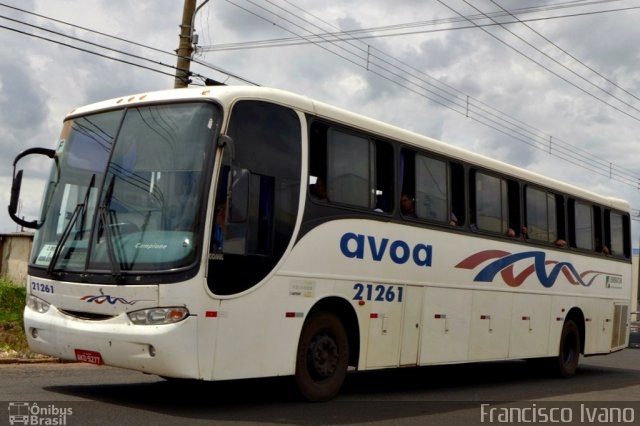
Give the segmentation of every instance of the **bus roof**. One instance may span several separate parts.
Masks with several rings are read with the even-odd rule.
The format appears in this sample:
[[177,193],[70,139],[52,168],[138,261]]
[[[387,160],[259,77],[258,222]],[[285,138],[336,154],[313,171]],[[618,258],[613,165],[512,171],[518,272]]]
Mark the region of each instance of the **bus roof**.
[[241,86],[213,86],[204,87],[155,91],[116,98],[76,108],[67,115],[66,119],[95,112],[128,106],[173,101],[183,101],[209,99],[218,100],[226,110],[236,101],[249,99],[269,101],[294,108],[298,110],[385,138],[428,150],[446,157],[459,160],[476,167],[494,171],[525,181],[619,210],[627,212],[630,208],[627,201],[612,197],[606,197],[570,184],[466,150],[420,134],[334,106],[283,90],[263,87]]

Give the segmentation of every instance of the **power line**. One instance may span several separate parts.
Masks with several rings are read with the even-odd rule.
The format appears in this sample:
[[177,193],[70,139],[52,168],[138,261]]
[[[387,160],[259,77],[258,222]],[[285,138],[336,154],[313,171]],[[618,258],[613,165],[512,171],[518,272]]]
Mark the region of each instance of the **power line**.
[[[334,44],[339,41],[345,42],[344,35],[351,40],[361,40],[361,38],[352,36],[353,31],[345,31],[317,34],[313,34],[310,36],[298,36],[293,38],[285,38],[255,42],[234,43],[226,45],[223,47],[218,46],[201,47],[201,51],[209,51],[232,50],[243,48],[286,46],[305,43],[330,43]],[[559,78],[597,100],[602,102],[635,120],[640,121],[640,118],[625,111],[619,107],[604,100],[591,93],[535,60],[509,45],[505,42],[492,35],[495,38]],[[591,85],[632,109],[640,113],[640,109],[616,96],[612,93],[583,77],[512,32],[507,30],[513,35],[570,72]],[[506,22],[498,22],[492,19],[491,23],[482,25],[471,21],[483,17],[491,19],[491,13],[481,13],[468,17],[458,13],[462,19],[468,20],[474,24],[464,28],[482,28],[486,26],[504,26]],[[613,9],[604,11],[603,10],[563,16],[574,16],[600,13],[640,8],[639,7]],[[509,16],[510,12],[503,9],[500,16]],[[526,21],[517,19],[506,23],[521,23]],[[629,94],[629,92],[607,79],[607,81]],[[241,7],[236,3],[231,3],[253,14],[253,12]],[[603,3],[604,1],[592,2],[588,4]],[[287,1],[292,6],[301,9]],[[499,15],[495,11],[492,15]],[[305,40],[300,42],[300,37]],[[550,18],[539,18],[541,20]],[[362,60],[362,55],[358,57]],[[599,76],[604,77],[598,73]]]
[[[524,140],[517,134],[521,134],[520,130],[526,131],[530,133],[529,131],[511,121],[507,121],[510,126],[515,126],[517,135],[511,133],[515,129],[508,129],[508,133],[500,129],[496,129],[496,124],[500,124],[493,119],[492,118],[488,124],[486,121],[487,116],[482,118],[476,119],[476,121],[481,121],[483,124],[487,125],[495,130],[498,130],[507,135],[515,138],[525,143],[527,143],[541,150],[547,150],[547,145],[538,146],[531,144],[531,141],[527,140],[527,136]],[[460,109],[457,110],[453,107],[456,106],[459,108],[465,108],[461,103],[451,103],[452,101],[438,93],[431,91],[431,94],[435,96],[441,98],[438,100],[430,99],[450,109],[452,109],[459,113],[463,113]],[[217,68],[206,62],[201,60],[196,62],[202,65],[216,70],[222,73],[249,83],[251,84],[255,84],[241,77],[229,72],[229,71]],[[83,27],[78,27],[84,30],[105,36],[114,38],[121,41],[127,42],[129,41],[118,37],[113,37],[107,34],[94,31],[90,29]],[[600,167],[611,175],[611,170],[610,163],[602,163],[604,164]],[[142,47],[149,48],[153,49],[162,53],[169,54],[170,53],[146,46],[139,43],[132,43]],[[53,20],[73,27],[77,27],[73,24],[58,20]],[[485,109],[480,109],[484,112],[496,117],[497,115]],[[555,150],[562,150],[562,145],[556,143]],[[407,83],[415,85],[416,83],[406,79]],[[43,15],[42,15],[34,14],[42,18],[49,19]],[[468,104],[466,108],[472,107],[473,109],[474,105],[472,104]],[[432,86],[437,90],[442,91],[442,89],[435,86]],[[425,91],[425,88],[418,85],[417,87]],[[443,92],[447,95],[452,95],[451,93]],[[393,81],[390,77],[386,77],[388,80]],[[404,66],[408,66],[409,64],[403,63]],[[397,72],[395,77],[403,77],[397,75]],[[591,159],[585,158],[588,162]],[[103,46],[97,45],[103,48],[107,48]],[[384,71],[389,71],[388,69],[384,69]],[[77,40],[83,42],[85,40]],[[26,14],[30,12],[25,11]],[[356,62],[350,61],[354,64]],[[503,113],[497,112],[501,115]],[[460,101],[464,103],[464,100]],[[289,4],[293,6],[290,2]],[[535,136],[537,135],[531,133]],[[362,56],[359,57],[362,59]],[[344,57],[340,55],[338,56]],[[555,141],[558,142],[558,140]],[[605,174],[602,175],[605,176]]]
[[[587,95],[599,101],[621,113],[635,120],[640,122],[640,118],[625,111],[619,107],[612,104],[599,97],[559,74],[532,57],[524,53],[484,28],[478,28],[502,44],[508,47],[514,51],[558,78]],[[539,49],[510,30],[496,22],[499,26],[524,43],[562,67],[586,82],[603,91],[629,107],[639,112],[640,110],[632,105],[621,100],[611,93],[601,88],[562,64],[558,61]],[[463,15],[448,5],[442,0],[436,0],[441,4],[463,17]],[[480,12],[480,9],[470,3],[466,0],[462,0],[465,4]]]
[[[505,12],[497,12],[464,16],[455,18],[443,18],[434,20],[359,29],[320,33],[301,40],[299,36],[291,37],[210,45],[200,46],[199,50],[207,52],[248,49],[281,47],[321,43],[329,43],[333,41],[341,41],[340,37],[346,36],[353,40],[377,39],[422,34],[489,27],[544,21],[567,18],[572,18],[607,13],[626,11],[640,9],[640,6],[628,7],[594,11],[526,19],[515,19],[510,21],[494,22],[453,27],[383,34],[379,32],[408,28],[416,28],[468,21],[475,21],[482,18],[508,16]],[[550,10],[539,6],[535,11],[530,8],[516,9],[510,12],[515,14],[530,13],[540,10]],[[606,3],[619,0],[601,0],[578,5],[583,7],[587,5]],[[288,3],[295,8],[301,9],[295,5]],[[565,5],[562,7],[577,7]]]
[[[300,43],[327,43],[336,44],[336,42],[345,42],[348,40],[359,40],[362,38],[352,36],[352,31],[346,31],[344,32],[327,32],[316,35],[312,34],[303,36],[299,35],[295,37],[287,39],[276,39],[279,40],[300,40],[301,36],[304,40]],[[611,164],[602,160],[599,158],[595,158],[588,152],[578,147],[576,147],[556,138],[554,148],[556,151],[563,150],[562,144],[569,146],[568,152],[580,156],[585,161],[592,164],[599,164],[600,169],[603,176],[613,177],[614,174],[617,173],[615,169],[611,168]],[[421,90],[425,90],[438,98],[439,99],[428,98],[432,101],[460,113],[463,113],[459,110],[466,107],[462,104],[467,104],[467,110],[470,106],[472,109],[475,105],[468,103],[464,98],[458,98],[459,100],[455,102],[456,96],[447,91],[428,82],[424,82],[433,87],[437,92],[437,93],[424,88]],[[514,126],[520,135],[522,130],[530,136],[525,135],[526,138],[532,137],[540,140],[540,135],[542,132],[507,115],[508,119],[507,122],[510,126]],[[476,99],[473,100],[484,106],[481,110],[491,116],[496,117],[495,110],[499,116],[504,114],[502,113]],[[476,19],[487,16],[496,15],[508,16],[510,12],[505,10],[503,12],[483,13],[477,14],[472,16]],[[627,10],[631,8],[620,8],[603,11],[597,11],[587,12],[579,14],[565,15],[563,16],[575,16],[591,14],[595,14],[614,11]],[[549,142],[552,138],[549,134],[539,141],[543,144],[541,148],[544,151],[552,149]],[[436,80],[431,77],[412,67],[408,64],[401,61],[398,61],[405,70],[408,68],[427,77],[432,80]],[[595,97],[595,99],[600,100],[610,106],[617,109],[624,114],[628,115],[633,118],[637,119],[636,117],[631,115],[617,107],[601,99],[594,95],[590,95]],[[633,109],[637,109],[634,106],[617,97],[611,93],[595,85],[600,90],[604,91],[611,96],[624,103]],[[575,7],[575,2],[568,2],[560,5],[552,5],[555,7]],[[604,1],[590,2],[589,3],[581,2],[580,6],[602,3],[610,3],[611,0]],[[240,6],[236,3],[230,2],[236,6],[259,17],[261,17],[260,15],[254,12]],[[371,46],[367,45],[367,51],[360,49],[361,52],[369,57]],[[506,22],[499,22],[492,21],[489,25],[495,26],[504,25]],[[286,2],[291,6],[306,13],[308,13],[290,2]],[[516,20],[509,22],[516,23],[523,22],[523,20],[516,18]],[[269,41],[265,41],[261,46],[269,46]],[[381,53],[395,61],[395,58],[389,56],[380,51],[377,52]],[[454,99],[453,101],[447,98],[446,95],[451,95]],[[457,20],[471,19],[468,17],[461,17]],[[467,28],[474,28],[482,24],[473,23],[476,25]],[[450,86],[445,85],[449,89],[460,92]],[[363,56],[355,54],[358,59],[363,59]],[[631,184],[635,186],[635,178],[633,178]],[[392,73],[397,77],[403,78],[396,73]],[[493,124],[497,124],[494,119],[490,120]],[[526,143],[530,143],[528,141],[516,138]],[[405,79],[407,83],[412,84],[412,82]],[[414,78],[418,78],[413,74],[409,73]],[[298,19],[303,19],[293,13]],[[321,20],[321,19],[314,15],[314,18]],[[438,84],[444,85],[443,83],[438,81]],[[332,26],[325,21],[322,21],[326,24]],[[343,55],[339,54],[337,55],[343,58]],[[369,62],[367,58],[367,65],[369,65]],[[367,67],[367,71],[371,71],[368,67]],[[386,60],[382,61],[389,64]],[[585,79],[590,84],[594,84],[592,83]],[[454,18],[449,18],[450,20],[454,20]],[[539,18],[543,20],[548,18]],[[315,25],[314,25],[316,28],[321,28]],[[248,44],[246,46],[248,47],[252,44]],[[467,99],[473,99],[466,96]],[[455,109],[456,106],[461,109]],[[495,129],[493,125],[489,126],[491,127]],[[585,155],[580,153],[582,152],[587,154]],[[267,20],[267,18],[262,17],[263,19]],[[350,62],[354,63],[353,61],[349,59]],[[441,93],[445,93],[444,97]],[[516,124],[517,121],[521,124]],[[567,81],[571,84],[572,83],[565,79]],[[267,2],[272,4],[272,2]]]
[[[594,172],[602,176],[636,187],[639,180],[638,177],[618,171],[610,162],[606,162],[579,148],[574,147],[566,148],[561,140],[556,139],[552,152],[550,144],[551,136],[541,137],[542,132],[525,124],[519,125],[517,120],[468,96],[464,97],[453,94],[448,89],[461,93],[463,93],[446,85],[447,89],[442,89],[425,80],[424,77],[437,81],[431,77],[401,61],[393,59],[402,66],[395,66],[375,55],[370,54],[371,46],[366,45],[367,49],[357,48],[361,54],[351,52],[343,47],[338,46],[342,51],[350,53],[362,62],[346,59],[350,62],[376,75],[456,112],[495,130],[541,151],[548,152],[555,156]],[[231,0],[227,2],[299,37],[306,40],[317,34],[312,31],[292,22],[290,18],[283,18],[281,13],[271,11],[250,1],[249,3],[270,14],[311,34],[312,35],[302,35],[254,11],[241,6]],[[294,13],[274,4],[275,7],[316,28],[320,27]],[[355,47],[355,46],[346,34],[340,41]],[[374,63],[373,58],[392,66],[391,69]],[[342,58],[343,54],[321,46],[325,50]],[[329,45],[336,45],[336,41],[328,40]],[[415,73],[406,72],[407,67],[413,69]],[[315,16],[310,15],[328,25],[333,26]],[[427,89],[424,85],[431,86],[434,90]],[[474,104],[471,100],[475,100],[481,107]],[[587,153],[582,155],[579,151]],[[377,65],[374,70],[372,65]],[[271,1],[266,2],[274,5]],[[383,53],[387,57],[391,56]]]
[[[4,19],[16,23],[32,28],[36,29],[63,37],[95,47],[107,50],[130,57],[174,69],[177,67],[156,61],[134,54],[108,47],[59,32],[42,27],[2,15],[0,15],[0,19]],[[89,53],[108,58],[116,59],[105,55],[98,54],[95,52],[85,49],[81,49],[65,43],[57,42],[55,43],[68,47],[69,47]],[[51,42],[56,42],[52,39],[49,39],[21,31],[15,31],[36,37]],[[4,27],[2,28],[12,29],[8,27]]]
[[176,56],[178,56],[170,52],[165,51],[126,39],[109,34],[101,32],[64,21],[40,14],[3,3],[0,3],[0,6],[18,11],[23,13],[41,18],[46,20],[58,23],[78,29],[95,34],[108,38],[129,44],[153,50],[160,53],[169,54]]
[[[483,29],[483,31],[523,56],[564,81],[591,97],[635,120],[640,121],[638,117],[630,114],[589,92],[558,74],[522,52],[516,49],[493,34]],[[634,110],[640,112],[640,110],[633,105],[625,101],[594,83],[588,80],[542,51],[508,29],[503,28],[508,32],[543,55],[564,68],[582,80],[602,91],[613,98]],[[538,32],[526,24],[525,26],[558,49],[569,56],[574,60],[608,82],[639,100],[638,98],[612,81],[585,64],[574,56],[565,51]],[[465,3],[482,14],[484,13],[466,0],[461,0]],[[499,7],[506,13],[510,14],[510,12],[503,8],[494,1],[489,0]],[[442,4],[457,13],[462,17],[463,15],[443,3],[442,1],[437,0]],[[602,161],[601,162],[606,168],[606,162]],[[502,27],[502,23],[498,24]]]
[[[15,10],[30,15],[94,34],[121,42],[139,47],[167,55],[177,58],[177,54],[173,52],[163,50],[147,45],[84,27],[12,6],[0,2],[0,6]],[[170,68],[175,71],[178,67],[141,56],[88,41],[26,22],[4,16],[0,16],[1,18],[42,31],[47,32],[82,43],[148,62]],[[130,64],[135,66],[164,74],[166,73],[134,63],[114,58],[110,56],[94,52],[87,49],[76,48],[72,45],[66,43],[60,42],[30,33],[13,29],[9,27],[0,27],[23,34],[58,44],[108,59]],[[248,84],[257,85],[257,84],[225,70],[212,64],[200,61],[200,65],[221,73]],[[197,73],[190,72],[191,76],[207,80],[207,77]]]
[[[611,164],[599,159],[593,159],[592,155],[586,151],[560,140],[563,145],[569,146],[573,149],[568,149],[569,152],[578,155],[588,162],[600,161],[604,169],[609,171],[609,175],[612,175]],[[530,135],[537,138],[540,131],[512,117],[505,115],[508,119],[504,119],[509,125]],[[399,62],[401,66],[427,77],[433,81],[436,81],[447,88],[459,93],[469,99],[471,98],[451,86],[423,73],[422,71],[415,68],[405,62],[399,61],[381,51],[378,51],[386,57]],[[499,115],[504,115],[503,113],[478,100],[474,100],[497,113],[490,111],[485,108],[481,108],[482,111],[489,114],[490,116],[498,118]],[[542,150],[551,149],[551,135],[546,135],[542,141],[543,143]],[[561,4],[551,5],[555,7],[567,7],[579,2],[581,6],[586,5],[584,1],[572,1]],[[287,0],[282,0],[286,3],[302,12],[307,13],[306,11]],[[336,28],[336,27],[316,16],[310,15],[331,27]],[[561,145],[557,145],[558,139],[556,139],[556,144],[555,149],[566,149]],[[590,4],[597,3],[607,3],[613,0],[602,1],[590,2]],[[503,9],[502,15],[507,16],[510,12]],[[456,97],[447,90],[442,92]],[[579,151],[586,153],[590,158],[577,152]],[[367,52],[368,54],[371,46],[367,45]],[[483,14],[478,14],[474,17],[479,17],[484,16]],[[494,16],[502,12],[493,12]],[[525,139],[525,141],[515,137],[523,142],[528,143]],[[470,104],[467,102],[467,110]],[[547,140],[549,140],[549,144],[547,147]],[[458,19],[467,19],[464,17]],[[491,122],[496,123],[492,119]],[[458,98],[463,101],[463,98]]]
[[[481,108],[478,116],[470,118],[483,124],[512,138],[514,138],[537,149],[545,152],[549,148],[546,144],[546,140],[535,140],[539,131],[535,130],[533,132],[518,124],[512,120],[506,120],[500,116],[504,114],[498,111],[495,113],[485,108]],[[464,99],[458,97],[456,101],[456,95],[439,87],[431,86],[439,92],[430,89],[429,92],[433,96],[429,99],[461,114],[464,113]],[[399,78],[405,81],[405,87],[418,94],[423,95],[419,90],[428,90],[421,83],[432,84],[421,80],[417,75],[410,75],[411,78],[419,78],[417,83],[393,70],[385,66],[381,67],[377,65],[380,70],[390,74],[385,76],[380,72],[376,72],[379,76],[397,84],[401,84],[395,79]],[[616,179],[625,178],[625,176],[620,176],[614,175],[613,170],[610,163],[603,162],[600,164],[596,163],[590,158],[578,153],[577,155],[584,157],[579,161],[583,160],[590,163],[591,167],[597,167],[600,175]],[[204,61],[195,61],[203,66],[211,68],[235,78],[248,82],[247,80],[228,71],[217,68]],[[555,151],[562,152],[564,148],[558,139],[556,139]],[[472,103],[467,103],[466,107],[467,113],[477,107]],[[94,46],[115,51],[117,50],[93,43]],[[509,127],[504,127],[499,120],[506,121]],[[173,68],[160,62],[154,61],[150,61],[154,63]],[[138,55],[131,55],[139,59],[148,60]],[[415,86],[417,90],[409,87],[406,85]],[[86,41],[75,38],[76,41],[84,42]],[[117,51],[117,52],[127,55],[127,52]],[[383,61],[384,64],[391,65],[388,61]],[[139,43],[135,44],[143,47],[147,47]],[[154,49],[163,53],[168,53],[158,49]],[[73,24],[65,23],[65,25],[75,26]],[[348,53],[353,54],[352,51],[344,50]],[[94,32],[92,30],[85,28],[86,31]],[[101,55],[112,60],[112,57]],[[66,37],[66,34],[56,33],[58,34]],[[634,177],[633,183],[635,186],[636,182]],[[363,60],[363,55],[358,57]],[[404,67],[409,65],[403,63]],[[453,100],[447,97],[452,96]],[[351,61],[357,65],[357,62]],[[439,99],[433,99],[434,96]]]
[[579,64],[613,86],[619,89],[636,100],[640,101],[640,98],[629,91],[620,86],[615,82],[611,80],[570,53],[526,23],[518,18],[519,17],[514,14],[518,12],[511,12],[505,9],[494,0],[488,0],[490,1],[506,13],[518,20],[518,22],[548,43]]
[[48,38],[5,26],[0,24],[0,28],[43,40],[67,47],[97,56],[141,68],[173,77],[173,74],[168,73],[139,64],[132,62],[116,58],[111,57],[107,55],[103,54],[62,42]]
[[[373,58],[381,60],[382,63],[392,67],[391,71],[384,66],[376,65],[380,71],[370,71],[382,78],[406,88],[419,95],[427,98],[460,114],[467,114],[471,111],[478,108],[474,103],[468,103],[464,106],[463,97],[451,93],[450,89],[455,92],[463,93],[455,89],[440,82],[438,83],[449,89],[442,89],[424,80],[425,76],[433,80],[436,80],[414,68],[418,76],[409,73],[409,77],[400,74],[393,69],[402,71],[402,68],[393,65],[388,61],[381,59],[374,55]],[[539,131],[523,123],[518,124],[517,120],[479,101],[474,99],[475,102],[485,106],[476,111],[477,117],[471,116],[469,118],[508,136],[518,140],[531,146],[536,149],[543,151],[551,150],[550,144],[546,145],[546,140],[542,138],[538,135]],[[612,163],[605,162],[594,157],[590,154],[587,156],[571,150],[564,147],[562,141],[555,139],[554,151],[558,151],[564,153],[561,156],[554,152],[554,155],[572,163],[595,172],[600,175],[631,185],[635,187],[640,179],[620,173],[613,167]],[[110,59],[129,64],[156,72],[163,72],[158,70],[114,58],[53,40],[20,31],[19,32],[23,34],[32,36],[73,48]],[[214,67],[204,61],[196,61],[197,63],[243,81],[247,82],[249,81],[219,68]],[[438,101],[424,95],[420,90],[427,90],[422,84],[430,85],[436,90],[441,91],[441,93],[431,92],[432,96],[441,97]],[[162,53],[169,54],[167,52],[137,43],[132,43],[142,47],[152,49]],[[105,36],[110,36],[107,34],[98,32],[82,27],[78,27],[84,30]],[[149,59],[136,55],[128,54],[127,52],[117,51],[122,54],[130,55],[139,59],[147,60]],[[241,7],[241,9],[245,10],[269,22],[266,18],[252,11]],[[298,19],[309,22],[292,13],[281,7],[277,6],[281,9],[291,14]],[[93,44],[101,48],[116,51],[116,50],[97,44]],[[589,163],[591,167],[587,167],[580,161],[585,161]],[[358,62],[345,58],[356,65],[361,66]],[[159,62],[148,60],[154,63],[166,66],[168,66]],[[346,53],[354,55],[351,51],[343,49]],[[363,61],[364,57],[356,54],[359,59]],[[364,54],[365,50],[355,47]],[[64,37],[71,37],[64,34],[57,33]],[[113,37],[127,43],[127,40]],[[408,67],[408,64],[398,61],[401,64]],[[310,32],[299,25],[298,27],[308,32]],[[504,114],[509,120],[500,117]],[[13,31],[17,31],[7,27],[2,27]],[[394,60],[392,57],[381,52],[381,53]],[[334,54],[337,54],[329,49],[325,49]],[[69,25],[75,27],[73,24],[65,23],[65,25]],[[415,78],[418,82],[412,81],[411,78]],[[390,74],[385,76],[382,71]],[[84,40],[75,39],[78,41],[85,42]],[[367,48],[367,56],[370,53]],[[404,83],[400,82],[396,79],[406,82]],[[58,23],[63,21],[54,20]],[[38,16],[48,19],[42,15]],[[446,97],[451,96],[453,100]],[[289,23],[294,24],[290,19]],[[505,121],[506,125],[500,122]],[[316,24],[311,24],[319,28]],[[38,26],[39,29],[46,30]],[[548,140],[552,139],[549,135]],[[293,6],[289,1],[287,3]],[[268,11],[266,8],[261,9]],[[268,3],[273,4],[269,0]],[[369,60],[370,56],[366,58]]]

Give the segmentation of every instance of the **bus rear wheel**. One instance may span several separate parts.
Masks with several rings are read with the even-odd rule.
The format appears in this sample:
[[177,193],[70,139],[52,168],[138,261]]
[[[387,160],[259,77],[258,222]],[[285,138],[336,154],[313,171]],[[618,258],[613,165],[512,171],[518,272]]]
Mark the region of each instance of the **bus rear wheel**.
[[305,323],[301,334],[297,352],[295,378],[299,390],[303,397],[310,401],[325,401],[331,399],[339,392],[347,373],[349,354],[349,346],[348,337],[344,326],[334,313],[327,312],[319,312],[311,315]]
[[560,376],[564,378],[568,378],[573,376],[577,370],[580,354],[580,333],[577,326],[573,320],[565,320],[561,334],[558,357],[557,358],[557,370]]

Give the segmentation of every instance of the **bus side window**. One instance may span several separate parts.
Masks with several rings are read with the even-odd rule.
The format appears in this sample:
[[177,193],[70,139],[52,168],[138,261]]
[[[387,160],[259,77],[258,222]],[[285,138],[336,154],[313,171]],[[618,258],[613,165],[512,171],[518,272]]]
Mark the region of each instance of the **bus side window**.
[[470,185],[472,189],[472,203],[471,207],[473,211],[476,222],[471,224],[472,230],[475,225],[478,230],[499,233],[506,236],[508,229],[508,196],[507,181],[501,178],[483,173],[475,170],[470,176]]
[[554,243],[559,247],[567,244],[560,241],[565,239],[559,236],[558,228],[560,208],[563,204],[563,200],[554,194],[531,186],[525,186],[525,214],[528,238],[532,240],[550,243]]
[[628,237],[629,221],[629,216],[608,210],[605,210],[605,244],[609,249],[610,254],[617,257],[623,257],[628,258],[630,255],[630,242]]
[[348,205],[376,212],[391,212],[394,205],[394,193],[393,147],[390,143],[372,139],[364,135],[344,129],[333,127],[321,122],[313,122],[310,131],[310,156],[309,197],[315,201],[328,201],[332,203]]
[[594,250],[593,210],[591,206],[571,198],[569,201],[569,231],[570,245],[579,249],[588,250]]
[[416,215],[418,218],[431,220],[441,222],[448,222],[450,215],[448,197],[448,183],[447,162],[436,159],[420,154],[416,154],[415,159],[415,184],[416,188],[415,197],[415,203]]
[[331,201],[343,204],[348,204],[372,210],[374,206],[373,197],[371,191],[374,187],[372,170],[371,165],[375,156],[375,146],[369,139],[352,133],[348,133],[335,128],[330,128],[328,133],[327,146],[327,189],[331,196]]
[[432,157],[403,147],[401,154],[402,185],[401,200],[405,200],[401,206],[401,213],[404,217],[430,220],[448,224],[454,226],[462,225],[465,220],[464,214],[465,210],[464,169],[461,165]]

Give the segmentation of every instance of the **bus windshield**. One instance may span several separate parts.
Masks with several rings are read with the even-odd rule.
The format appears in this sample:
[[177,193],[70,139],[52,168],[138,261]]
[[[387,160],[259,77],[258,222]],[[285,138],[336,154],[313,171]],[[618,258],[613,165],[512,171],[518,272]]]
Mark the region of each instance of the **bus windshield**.
[[51,172],[42,209],[42,227],[36,234],[31,264],[51,271],[121,273],[129,271],[165,271],[188,266],[194,263],[200,248],[206,195],[209,182],[212,147],[219,130],[221,112],[212,103],[182,103],[178,104],[135,107],[72,118],[65,122],[59,142],[56,163]]

